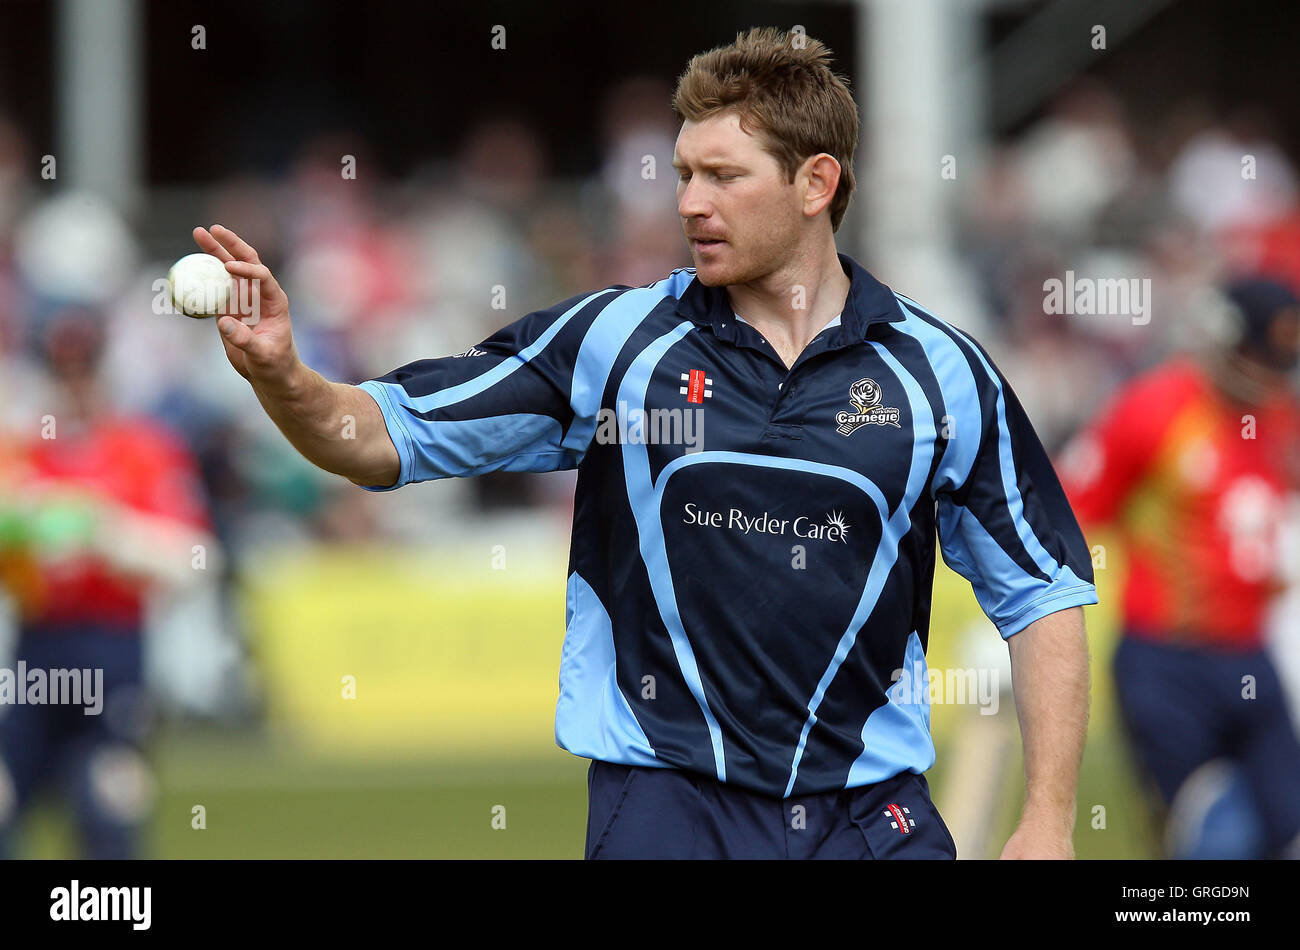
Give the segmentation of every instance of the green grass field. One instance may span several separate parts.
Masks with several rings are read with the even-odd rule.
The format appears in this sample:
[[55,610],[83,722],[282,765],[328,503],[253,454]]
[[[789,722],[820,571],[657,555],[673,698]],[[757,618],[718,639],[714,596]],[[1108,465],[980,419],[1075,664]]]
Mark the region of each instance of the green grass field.
[[[580,858],[585,834],[586,763],[560,750],[531,756],[377,765],[338,763],[302,756],[290,747],[268,740],[203,732],[165,734],[155,746],[160,792],[148,839],[148,855],[165,858]],[[1092,735],[1085,755],[1075,847],[1080,858],[1138,858],[1154,856],[1145,816],[1120,746],[1111,736]],[[72,827],[50,801],[34,810],[27,825],[25,855],[47,858],[70,857],[76,853]],[[996,818],[1001,841],[1011,830],[1019,805],[1021,763],[1017,756],[1004,777],[1004,812]],[[927,775],[933,789],[943,787],[945,750],[940,744],[937,764]],[[1093,805],[1106,805],[1107,829],[1090,828]],[[206,830],[191,829],[193,806],[206,808]],[[505,805],[505,829],[492,829],[494,805]]]

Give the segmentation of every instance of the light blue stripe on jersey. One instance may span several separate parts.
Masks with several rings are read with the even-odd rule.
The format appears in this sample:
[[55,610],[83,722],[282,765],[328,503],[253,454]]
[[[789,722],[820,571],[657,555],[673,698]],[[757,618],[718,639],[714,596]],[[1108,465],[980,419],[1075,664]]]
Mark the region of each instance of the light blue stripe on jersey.
[[899,297],[908,319],[891,325],[896,330],[914,337],[923,348],[935,375],[943,402],[943,414],[947,417],[950,434],[941,463],[935,474],[932,489],[936,492],[958,489],[968,480],[978,454],[982,432],[982,412],[975,378],[961,348],[949,335],[909,312],[905,298]]
[[[816,711],[826,691],[855,642],[858,631],[870,616],[885,582],[897,559],[899,541],[911,528],[913,507],[924,490],[934,452],[936,431],[930,404],[920,385],[884,345],[876,341],[869,342],[902,384],[908,400],[912,419],[913,447],[908,478],[903,497],[892,516],[887,515],[883,495],[878,503],[882,519],[881,541],[870,570],[862,601],[833,658],[808,705],[809,716],[804,725],[795,751],[785,795],[792,794],[807,737],[816,721]],[[865,603],[870,592],[870,604]]]
[[392,491],[409,483],[414,469],[414,446],[412,438],[402,419],[402,415],[390,399],[390,388],[397,384],[386,384],[373,381],[364,381],[357,387],[367,393],[375,400],[380,409],[390,438],[399,455],[399,477],[393,486],[362,486],[365,490],[375,492]]
[[666,297],[679,297],[695,275],[684,270],[679,270],[648,287],[624,291],[619,297],[607,304],[593,322],[583,339],[576,358],[570,397],[574,418],[564,442],[566,448],[584,453],[594,435],[598,423],[597,416],[610,373],[619,353],[647,315]]
[[433,420],[416,427],[413,439],[418,448],[413,473],[416,481],[448,477],[468,477],[492,471],[527,472],[548,472],[576,468],[581,460],[580,454],[561,448],[562,425],[553,416],[533,413],[516,413],[468,420]]
[[856,787],[880,782],[904,770],[921,773],[933,766],[936,757],[930,727],[929,680],[926,658],[917,632],[913,630],[908,639],[900,679],[886,690],[887,701],[868,716],[861,733],[864,750],[850,768],[845,787]]
[[[709,730],[718,780],[724,782],[726,774],[721,732],[705,695],[697,663],[680,618],[668,563],[657,501],[651,478],[648,453],[645,446],[626,442],[622,446],[626,487],[630,504],[638,527],[641,554],[661,617],[669,634],[679,666],[689,690],[699,706]],[[662,357],[694,327],[690,321],[684,321],[646,347],[630,365],[620,384],[618,402],[629,407],[628,413],[644,409],[650,380]]]
[[1013,464],[1010,429],[1006,421],[1004,393],[1000,378],[968,336],[954,326],[955,331],[966,341],[996,386],[997,396],[996,404],[999,430],[999,461],[1003,482],[1003,486],[1012,520],[1026,549],[1035,562],[1049,577],[1055,575],[1060,566],[1053,556],[1048,552],[1025,518],[1023,498],[1018,487],[1018,480]]
[[[1095,588],[1078,577],[1068,565],[1062,565],[1050,579],[1050,586],[1044,587],[1042,580],[1025,572],[970,511],[941,500],[938,513],[940,534],[944,537],[945,557],[952,562],[953,568],[970,580],[980,606],[1006,639],[1027,625],[1030,608],[1075,593],[1084,598],[1075,604],[1097,603]],[[1052,608],[1058,611],[1071,603]]]
[[607,289],[585,297],[553,322],[534,342],[519,352],[516,356],[508,357],[478,376],[459,384],[419,397],[406,396],[404,403],[418,412],[427,412],[454,404],[476,396],[497,384],[522,367],[545,348],[574,316],[600,296],[618,292]]
[[1032,623],[1050,614],[1073,607],[1098,604],[1099,600],[1094,584],[1083,581],[1067,566],[1063,566],[1059,575],[1054,579],[1052,587],[1048,592],[1028,605],[998,628],[1004,639],[1008,639]]
[[[1039,600],[1052,601],[1077,589],[1081,593],[1091,589],[1067,567],[1061,568],[1045,597],[1041,579],[1026,573],[969,510],[956,507],[941,494],[938,506],[939,531],[945,558],[958,573],[970,580],[981,607],[1006,638],[1023,628],[1022,612]],[[961,346],[948,334],[916,316],[912,309],[923,310],[904,297],[897,295],[910,317],[894,328],[915,337],[925,347],[940,386],[945,412],[957,422],[933,484],[937,491],[957,489],[968,479],[981,442],[982,412],[977,393],[977,382]],[[958,530],[958,519],[971,526],[967,531]],[[1005,419],[1000,433],[1005,434]]]
[[558,420],[545,414],[521,413],[464,420],[425,420],[413,428],[404,421],[405,410],[393,410],[391,398],[399,385],[366,381],[359,386],[379,401],[390,437],[399,453],[400,474],[396,485],[369,490],[390,490],[413,481],[417,482],[450,477],[468,477],[492,471],[547,472],[574,468],[581,462],[581,454],[564,448],[560,444],[562,428]]
[[[1012,522],[1027,552],[1043,573],[1050,577],[1055,576],[1060,566],[1043,545],[1025,519],[1024,507],[1012,461],[1010,430],[1006,420],[1004,395],[1000,378],[968,335],[950,324],[946,324],[965,342],[969,351],[977,358],[996,388],[996,407],[999,435],[998,448],[1004,495]],[[935,319],[940,319],[913,301],[902,298],[907,303]]]
[[[694,275],[680,270],[648,287],[626,290],[611,300],[596,317],[580,344],[571,381],[570,401],[575,415],[566,436],[557,420],[547,415],[522,413],[465,420],[425,420],[419,426],[408,426],[402,407],[425,413],[476,397],[504,380],[545,349],[572,317],[603,294],[618,293],[611,289],[589,295],[554,321],[532,344],[470,380],[420,397],[410,397],[400,384],[367,381],[359,385],[379,402],[390,437],[400,453],[401,473],[395,486],[368,488],[373,491],[390,490],[410,482],[455,476],[471,476],[489,471],[551,471],[579,466],[595,431],[600,400],[615,358],[645,316],[665,297],[678,296]],[[535,450],[513,456],[503,464],[492,462],[513,444]]]
[[616,656],[611,619],[597,595],[583,578],[575,572],[569,578],[566,608],[566,634],[562,651],[555,723],[555,739],[559,746],[578,756],[626,764],[668,767],[659,761],[617,681]]
[[[961,508],[940,497],[938,508],[939,528],[946,560],[971,582],[978,600],[1005,640],[1030,623],[1057,610],[1099,602],[1093,585],[1079,578],[1069,566],[1059,564],[1044,547],[1024,516],[1024,506],[1014,469],[1001,380],[968,335],[902,295],[896,295],[905,308],[923,313],[948,327],[965,342],[964,348],[945,332],[922,320],[910,318],[896,328],[918,337],[936,357],[931,359],[937,375],[941,366],[951,371],[950,385],[960,393],[976,393],[976,382],[964,355],[953,361],[951,351],[974,353],[997,389],[996,406],[999,436],[999,467],[1008,513],[1027,552],[1051,582],[1045,590],[1040,579],[1026,572],[969,509]],[[960,399],[961,411],[981,420],[983,414],[976,395]],[[972,458],[955,470],[969,472],[981,438],[978,431],[968,447]],[[940,387],[947,402],[949,389],[940,375]],[[967,530],[956,528],[959,519]],[[940,471],[947,468],[946,457]]]

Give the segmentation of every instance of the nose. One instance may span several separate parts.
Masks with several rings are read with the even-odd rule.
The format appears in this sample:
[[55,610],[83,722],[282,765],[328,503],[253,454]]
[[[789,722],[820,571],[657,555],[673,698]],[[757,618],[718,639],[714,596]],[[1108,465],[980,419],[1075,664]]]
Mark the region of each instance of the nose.
[[707,217],[711,212],[704,186],[699,182],[697,177],[693,176],[690,180],[683,184],[679,183],[679,191],[678,202],[679,214],[682,218]]

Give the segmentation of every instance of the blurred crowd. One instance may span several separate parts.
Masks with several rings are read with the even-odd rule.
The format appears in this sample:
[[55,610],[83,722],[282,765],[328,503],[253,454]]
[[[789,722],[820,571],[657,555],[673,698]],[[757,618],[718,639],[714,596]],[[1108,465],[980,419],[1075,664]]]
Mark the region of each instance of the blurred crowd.
[[[988,343],[1026,406],[1045,445],[1055,453],[1118,383],[1176,351],[1196,350],[1216,342],[1218,327],[1212,290],[1233,275],[1266,274],[1300,288],[1300,207],[1296,200],[1296,168],[1270,116],[1245,106],[1221,111],[1199,101],[1185,101],[1166,111],[1159,123],[1138,125],[1106,85],[1086,79],[1065,92],[1042,119],[1016,137],[993,146],[980,184],[963,196],[962,252],[984,292],[983,310],[997,323]],[[1064,316],[1044,313],[1045,280],[1064,280],[1068,271],[1090,279],[1151,279],[1149,322],[1128,314]]]

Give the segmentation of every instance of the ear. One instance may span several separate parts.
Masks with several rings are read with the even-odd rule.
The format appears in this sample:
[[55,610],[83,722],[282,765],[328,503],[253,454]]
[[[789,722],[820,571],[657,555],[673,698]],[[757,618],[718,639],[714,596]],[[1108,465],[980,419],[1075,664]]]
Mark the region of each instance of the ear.
[[837,191],[841,173],[840,163],[831,154],[823,152],[809,157],[802,165],[797,180],[803,184],[804,213],[806,217],[812,218],[829,207]]

